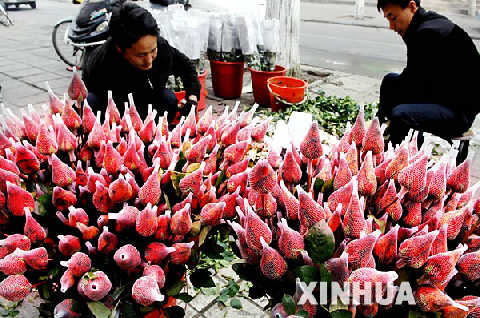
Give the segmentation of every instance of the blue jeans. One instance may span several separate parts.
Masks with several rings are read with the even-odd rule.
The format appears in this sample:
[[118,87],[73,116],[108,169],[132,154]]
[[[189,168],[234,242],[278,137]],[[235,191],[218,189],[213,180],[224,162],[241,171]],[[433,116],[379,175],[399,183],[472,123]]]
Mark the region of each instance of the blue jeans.
[[[380,89],[379,117],[381,122],[385,122],[385,117],[390,120],[390,124],[386,133],[390,136],[390,141],[395,145],[401,143],[411,128],[422,132],[428,132],[449,141],[454,137],[459,136],[469,129],[473,123],[473,119],[469,119],[464,113],[455,111],[454,109],[439,104],[420,102],[414,102],[415,100],[422,101],[427,100],[421,94],[421,92],[411,92],[407,89],[398,86],[395,81],[399,76],[399,74],[393,73],[388,73],[383,80]],[[419,135],[419,144],[423,143],[423,137]]]

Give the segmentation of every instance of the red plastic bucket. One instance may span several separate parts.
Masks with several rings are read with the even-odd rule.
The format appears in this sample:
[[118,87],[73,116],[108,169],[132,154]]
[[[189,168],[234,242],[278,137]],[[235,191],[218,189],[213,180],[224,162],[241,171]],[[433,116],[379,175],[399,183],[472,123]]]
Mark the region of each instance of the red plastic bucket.
[[243,62],[219,62],[221,61],[210,60],[210,64],[212,75],[212,84],[214,92],[216,96],[227,99],[231,99],[240,98],[243,86],[244,64]]
[[279,76],[284,76],[286,72],[285,68],[277,64],[274,71],[258,71],[254,69],[248,68],[251,73],[253,94],[255,102],[261,105],[266,105],[266,106],[270,105],[270,96],[267,86],[267,80],[272,77]]
[[205,69],[203,73],[198,75],[198,79],[201,85],[200,96],[200,98],[198,104],[198,111],[202,111],[206,106],[206,96],[208,96],[208,92],[206,88],[206,77],[208,73],[209,72]]
[[[176,96],[179,105],[181,103],[182,99],[185,99],[186,97],[186,91],[184,90],[178,92],[174,92]],[[204,93],[203,95],[201,90],[201,98],[204,97],[204,104],[202,109],[200,109],[200,101],[197,105],[196,114],[196,119],[198,122],[198,119],[199,111],[203,110],[205,107],[205,98]],[[180,114],[177,110],[175,118],[173,121],[174,124],[178,124],[180,119]],[[206,70],[204,73],[206,77]]]
[[181,103],[182,99],[185,99],[186,97],[186,91],[184,90],[178,92],[174,92],[177,99],[179,105]]
[[[186,98],[186,92],[185,90],[181,90],[183,91],[175,92],[174,93],[177,99],[179,106],[181,102],[181,100]],[[180,114],[177,110],[175,117],[173,121],[173,124],[178,124],[180,119]]]
[[282,99],[289,103],[295,104],[303,101],[305,94],[305,90],[307,86],[307,82],[297,78],[286,76],[275,76],[267,80],[267,84],[270,92],[274,95],[278,96]]

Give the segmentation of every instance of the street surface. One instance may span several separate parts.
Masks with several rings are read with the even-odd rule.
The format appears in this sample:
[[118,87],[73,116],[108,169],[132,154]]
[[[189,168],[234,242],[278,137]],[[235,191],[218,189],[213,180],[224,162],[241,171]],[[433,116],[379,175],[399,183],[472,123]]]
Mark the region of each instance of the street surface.
[[306,64],[360,75],[368,76],[380,79],[387,73],[392,71],[399,72],[402,70],[406,62],[406,51],[405,46],[400,37],[390,30],[379,28],[369,28],[358,26],[320,23],[316,22],[302,22],[300,45],[302,64]]

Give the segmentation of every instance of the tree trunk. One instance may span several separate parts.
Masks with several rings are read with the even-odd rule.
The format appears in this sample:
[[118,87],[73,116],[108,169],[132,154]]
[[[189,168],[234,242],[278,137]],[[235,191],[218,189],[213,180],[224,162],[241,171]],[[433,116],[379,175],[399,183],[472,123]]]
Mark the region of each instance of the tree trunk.
[[300,0],[267,0],[265,17],[268,19],[278,19],[280,23],[280,46],[281,48],[277,58],[278,63],[288,69],[288,75],[295,76],[299,74],[300,66],[299,38],[300,30]]
[[477,5],[476,0],[470,0],[469,3],[469,8],[468,12],[470,16],[476,16],[477,14]]
[[354,15],[356,19],[362,19],[364,18],[365,4],[365,0],[355,0],[355,13]]

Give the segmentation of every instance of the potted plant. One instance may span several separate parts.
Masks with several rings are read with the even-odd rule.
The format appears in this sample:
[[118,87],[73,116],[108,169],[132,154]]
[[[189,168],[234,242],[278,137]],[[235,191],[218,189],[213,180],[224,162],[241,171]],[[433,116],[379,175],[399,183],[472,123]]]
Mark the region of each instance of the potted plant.
[[208,54],[212,76],[212,84],[215,95],[222,98],[229,99],[240,98],[243,86],[244,64],[244,57],[240,48],[240,44],[234,16],[226,14],[224,15],[211,15],[209,39]]
[[[277,65],[277,61],[279,36],[279,25],[278,20],[274,19],[270,20],[263,20],[261,26],[256,27],[259,29],[257,33],[262,35],[257,37],[256,51],[250,55],[246,55],[249,70],[251,74],[253,94],[256,104],[267,106],[271,105],[270,96],[267,86],[267,80],[272,77],[277,76],[285,76],[286,70],[283,66]],[[263,38],[263,42],[259,40]]]

